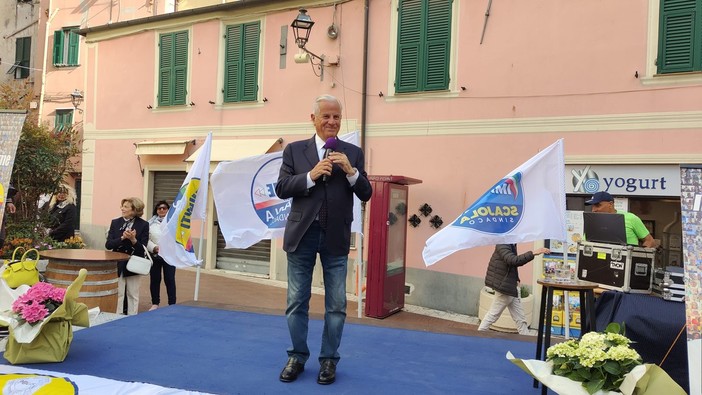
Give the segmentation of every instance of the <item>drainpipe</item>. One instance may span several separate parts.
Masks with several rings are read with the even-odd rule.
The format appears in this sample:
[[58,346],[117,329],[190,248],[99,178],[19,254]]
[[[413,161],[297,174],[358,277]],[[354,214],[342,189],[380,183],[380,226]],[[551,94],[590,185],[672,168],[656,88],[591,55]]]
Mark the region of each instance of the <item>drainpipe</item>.
[[[43,104],[45,93],[46,81],[46,77],[48,45],[50,30],[50,25],[58,10],[58,8],[52,11],[50,16],[48,16],[46,23],[44,44],[42,62],[41,83],[40,96],[38,106],[38,116],[37,120],[41,125],[42,121]],[[49,0],[48,9],[51,10],[52,0]]]
[[362,83],[361,126],[361,148],[365,151],[367,107],[367,86],[368,64],[368,47],[369,25],[369,0],[364,0],[364,27],[363,50]]
[[[366,127],[367,101],[367,85],[368,63],[368,44],[369,22],[369,0],[364,0],[364,27],[363,50],[362,82],[361,125],[361,148],[365,151]],[[363,249],[365,237],[361,236],[360,243],[358,250],[357,262],[361,262],[357,266],[357,275],[356,279],[358,300],[358,308],[357,312],[358,318],[362,318],[363,282],[364,264]],[[366,204],[361,204],[361,229],[365,229],[365,216]]]

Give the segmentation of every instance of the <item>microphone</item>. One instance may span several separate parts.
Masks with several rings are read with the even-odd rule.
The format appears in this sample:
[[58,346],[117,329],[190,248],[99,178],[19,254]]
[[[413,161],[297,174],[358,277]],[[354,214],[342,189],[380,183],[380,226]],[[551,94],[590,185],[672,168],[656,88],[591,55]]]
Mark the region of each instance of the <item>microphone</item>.
[[[335,137],[331,137],[326,140],[326,141],[323,147],[325,150],[323,155],[323,159],[328,157],[331,152],[334,152],[337,146],[337,140]],[[324,174],[322,180],[324,182],[326,182],[328,178],[328,175]]]

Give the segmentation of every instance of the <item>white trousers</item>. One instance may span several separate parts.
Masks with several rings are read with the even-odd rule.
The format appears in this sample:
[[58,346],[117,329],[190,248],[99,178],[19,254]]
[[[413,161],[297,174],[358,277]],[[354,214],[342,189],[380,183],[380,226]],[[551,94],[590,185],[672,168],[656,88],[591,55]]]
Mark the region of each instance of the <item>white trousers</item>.
[[118,296],[116,314],[123,314],[124,298],[126,289],[127,304],[128,302],[127,311],[128,315],[136,315],[138,311],[139,298],[140,282],[142,276],[137,275],[126,277],[120,276],[118,280]]
[[498,320],[505,308],[508,308],[512,319],[515,321],[519,334],[525,335],[529,335],[529,329],[526,320],[524,311],[522,307],[520,298],[511,296],[495,291],[494,299],[490,308],[481,322],[478,330],[481,331],[488,330],[491,325]]

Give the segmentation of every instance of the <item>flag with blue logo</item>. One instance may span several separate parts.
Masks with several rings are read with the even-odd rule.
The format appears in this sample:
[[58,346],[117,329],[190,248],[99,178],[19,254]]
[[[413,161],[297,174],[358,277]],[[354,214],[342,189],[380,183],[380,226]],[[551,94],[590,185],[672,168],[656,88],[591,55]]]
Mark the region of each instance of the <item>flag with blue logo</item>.
[[200,261],[196,256],[194,251],[191,234],[192,221],[197,219],[204,220],[206,216],[207,199],[212,137],[212,131],[207,136],[198,156],[187,175],[165,218],[161,224],[162,233],[159,243],[159,255],[171,265],[177,267],[185,267],[199,265]]
[[[262,240],[282,237],[291,205],[291,199],[282,200],[274,193],[282,161],[282,151],[245,158],[234,161],[220,162],[212,175],[212,190],[220,229],[226,243],[226,248],[234,248],[245,249]],[[362,232],[360,200],[354,196],[354,218],[351,228],[352,232]],[[358,131],[340,135],[339,139],[359,146]]]
[[526,242],[542,239],[566,240],[565,169],[562,138],[508,174],[485,193],[450,224],[427,240],[423,253],[425,265],[429,266],[459,250],[488,245]]

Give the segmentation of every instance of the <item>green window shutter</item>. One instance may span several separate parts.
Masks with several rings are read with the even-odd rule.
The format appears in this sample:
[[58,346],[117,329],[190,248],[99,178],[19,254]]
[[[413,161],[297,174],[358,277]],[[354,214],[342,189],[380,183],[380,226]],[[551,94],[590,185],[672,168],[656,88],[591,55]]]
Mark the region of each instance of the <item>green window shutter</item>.
[[69,65],[73,66],[77,66],[79,63],[78,54],[79,56],[79,35],[76,33],[78,29],[71,29],[68,33],[68,58],[66,62]]
[[169,106],[173,103],[171,99],[172,91],[171,87],[173,76],[172,76],[173,50],[173,34],[164,34],[160,36],[159,43],[159,80],[158,103],[159,106]]
[[242,44],[243,48],[242,56],[243,60],[242,73],[242,78],[241,101],[254,101],[257,99],[258,81],[258,64],[259,52],[260,30],[260,26],[259,22],[244,24],[244,35]]
[[400,0],[398,14],[398,51],[395,89],[399,93],[440,90],[448,89],[449,77],[449,65],[452,0]]
[[54,32],[53,56],[53,65],[59,65],[63,64],[63,41],[64,35],[62,30],[58,30]]
[[694,0],[661,0],[659,33],[658,73],[667,73],[691,71],[700,69],[701,37],[702,33],[701,24],[700,5]]
[[429,0],[427,10],[426,50],[424,51],[425,57],[423,60],[425,73],[423,90],[431,91],[448,89],[449,79],[449,62],[451,23],[451,9],[452,5],[450,0]]
[[235,25],[233,26],[228,26],[225,41],[225,59],[224,102],[233,102],[238,101],[239,97],[238,89],[240,85],[239,80],[241,65],[241,39],[243,35],[243,25]]
[[165,34],[162,34],[159,39],[159,80],[158,103],[159,106],[181,105],[186,103],[186,99],[188,50],[188,33],[185,31]]
[[29,76],[29,71],[31,55],[31,37],[22,37],[16,39],[16,55],[15,60],[18,66],[15,72],[15,78],[23,79]]
[[173,96],[172,105],[181,105],[186,104],[187,88],[187,74],[188,52],[188,32],[187,31],[174,33],[174,41],[173,74],[174,78],[173,85]]
[[398,93],[415,92],[420,89],[420,60],[422,57],[421,49],[422,33],[424,29],[424,24],[422,0],[400,0],[399,6],[398,25],[398,36],[397,63],[395,88]]
[[258,87],[258,66],[260,34],[260,22],[254,22],[245,24],[228,26],[225,41],[225,59],[224,102],[255,101],[257,97]]
[[69,129],[72,127],[73,119],[73,110],[56,110],[55,127],[56,131],[61,132]]

